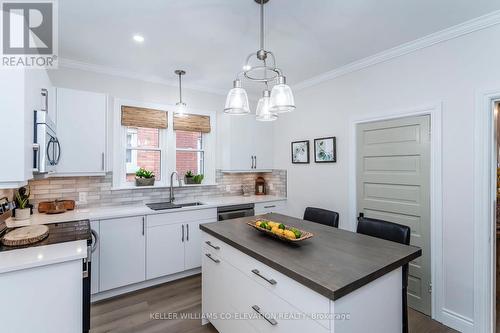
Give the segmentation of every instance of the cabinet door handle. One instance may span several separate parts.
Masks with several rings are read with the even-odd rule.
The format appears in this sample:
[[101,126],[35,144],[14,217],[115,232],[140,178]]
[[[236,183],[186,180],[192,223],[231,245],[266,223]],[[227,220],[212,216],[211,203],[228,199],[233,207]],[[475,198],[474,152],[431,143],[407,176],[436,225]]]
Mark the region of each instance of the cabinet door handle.
[[267,206],[264,206],[264,208],[274,208],[277,206],[275,205],[271,205]]
[[103,172],[105,169],[105,154],[106,153],[102,152],[101,157],[101,168]]
[[266,316],[260,311],[260,307],[256,305],[252,306],[252,309],[263,318],[270,324],[274,326],[278,324],[278,323],[275,319],[271,318],[268,318],[268,316]]
[[186,224],[187,234],[186,240],[189,241],[189,224]]
[[209,246],[213,248],[213,249],[220,250],[220,247],[219,246],[215,246],[209,241],[204,242]]
[[254,156],[255,163],[254,164],[254,168],[257,169],[257,156]]
[[213,258],[211,254],[207,253],[204,255],[209,258],[211,260],[216,263],[220,263],[220,260],[218,259]]
[[273,279],[269,279],[260,274],[260,271],[256,269],[253,269],[252,272],[253,273],[267,282],[272,285],[276,285],[278,283]]
[[142,217],[142,235],[145,235],[145,217]]
[[181,225],[182,229],[182,236],[181,241],[184,242],[184,225]]
[[253,154],[251,157],[251,169],[253,169],[253,164],[254,166],[253,162],[254,164],[253,160],[254,162],[253,158]]

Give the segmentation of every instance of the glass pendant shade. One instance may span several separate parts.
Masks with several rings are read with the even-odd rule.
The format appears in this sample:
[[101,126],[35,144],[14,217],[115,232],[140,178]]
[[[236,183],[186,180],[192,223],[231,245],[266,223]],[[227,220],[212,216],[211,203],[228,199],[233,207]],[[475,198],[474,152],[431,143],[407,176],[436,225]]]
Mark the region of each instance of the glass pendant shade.
[[186,116],[187,108],[187,107],[186,103],[182,102],[178,102],[177,104],[176,102],[176,114],[180,116]]
[[286,83],[284,77],[279,77],[278,84],[274,86],[271,92],[270,101],[270,111],[273,113],[283,113],[293,111],[295,107],[294,97],[291,89]]
[[238,80],[234,82],[234,88],[229,91],[226,101],[224,111],[225,113],[235,115],[242,115],[250,113],[247,91],[241,87],[241,83]]
[[259,121],[273,121],[277,119],[278,117],[274,114],[270,112],[270,91],[266,90],[265,90],[262,98],[259,99],[256,111],[256,119]]

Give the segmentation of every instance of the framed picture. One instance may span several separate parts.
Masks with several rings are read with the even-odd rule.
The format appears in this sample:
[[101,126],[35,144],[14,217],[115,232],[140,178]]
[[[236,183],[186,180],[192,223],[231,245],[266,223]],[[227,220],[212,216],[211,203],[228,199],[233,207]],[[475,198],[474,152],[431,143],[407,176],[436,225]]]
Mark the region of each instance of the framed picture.
[[336,137],[327,137],[325,138],[319,138],[314,140],[314,147],[315,163],[336,163]]
[[308,164],[309,162],[310,149],[309,146],[309,140],[304,140],[306,141],[299,141],[293,142],[291,143],[292,163],[295,164]]

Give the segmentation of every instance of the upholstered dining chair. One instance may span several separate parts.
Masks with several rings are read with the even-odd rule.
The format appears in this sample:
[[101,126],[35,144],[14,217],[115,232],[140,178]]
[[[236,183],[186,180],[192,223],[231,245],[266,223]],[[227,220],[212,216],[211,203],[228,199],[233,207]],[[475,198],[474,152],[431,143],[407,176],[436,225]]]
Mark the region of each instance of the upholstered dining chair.
[[[411,229],[407,226],[378,219],[366,218],[362,212],[358,218],[357,233],[363,234],[407,245],[410,245],[410,237]],[[407,298],[408,276],[409,265],[407,264],[402,267],[402,304],[403,326],[402,333],[408,333],[408,309]]]
[[338,228],[339,222],[339,214],[336,212],[319,208],[307,207],[304,214],[304,220],[310,221],[326,225]]

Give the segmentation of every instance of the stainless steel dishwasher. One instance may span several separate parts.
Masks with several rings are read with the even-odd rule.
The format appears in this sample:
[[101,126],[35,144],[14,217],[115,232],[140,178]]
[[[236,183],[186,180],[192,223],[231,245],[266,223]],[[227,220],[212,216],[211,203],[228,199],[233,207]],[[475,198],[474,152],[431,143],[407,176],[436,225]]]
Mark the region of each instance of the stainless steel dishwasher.
[[241,204],[239,205],[234,205],[218,207],[217,211],[218,213],[218,221],[222,221],[227,220],[243,217],[254,216],[255,214],[254,208],[254,204]]

